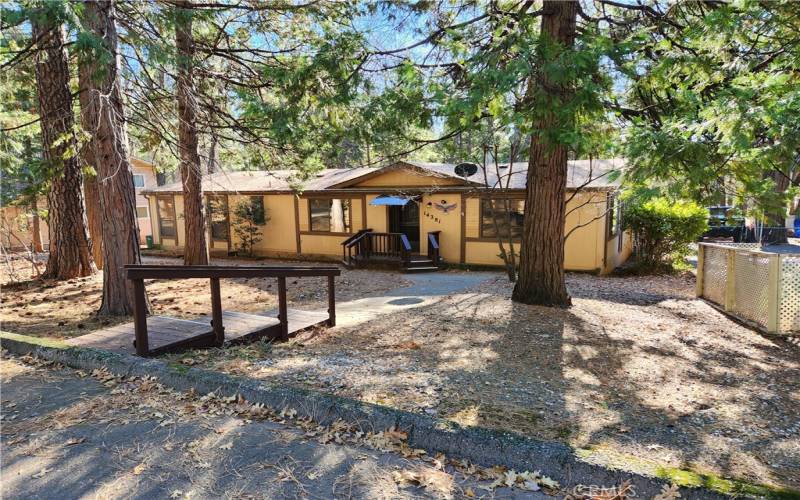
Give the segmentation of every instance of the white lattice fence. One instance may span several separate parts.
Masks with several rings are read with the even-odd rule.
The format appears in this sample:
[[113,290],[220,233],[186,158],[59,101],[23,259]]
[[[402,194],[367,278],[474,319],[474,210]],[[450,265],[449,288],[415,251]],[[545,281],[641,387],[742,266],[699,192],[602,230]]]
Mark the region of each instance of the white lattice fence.
[[704,275],[701,294],[703,297],[722,306],[725,306],[725,299],[727,276],[727,249],[716,247],[706,247],[702,270]]
[[769,277],[770,255],[752,252],[736,250],[735,254],[734,273],[734,299],[729,305],[735,314],[755,322],[761,326],[767,328],[769,320],[770,294]]
[[782,254],[763,251],[754,244],[715,244],[701,243],[699,247],[697,283],[697,295],[714,303],[738,318],[752,323],[772,333],[800,333],[800,254]]
[[787,333],[800,332],[800,255],[784,255],[781,259],[780,283],[779,287],[780,301],[780,308],[779,313],[780,317],[779,326],[779,331]]

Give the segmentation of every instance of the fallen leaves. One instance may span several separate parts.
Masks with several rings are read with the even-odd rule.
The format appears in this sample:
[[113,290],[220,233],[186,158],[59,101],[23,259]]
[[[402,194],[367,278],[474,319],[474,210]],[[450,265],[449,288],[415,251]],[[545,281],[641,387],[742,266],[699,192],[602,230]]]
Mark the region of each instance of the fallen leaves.
[[[544,489],[554,492],[559,489],[559,483],[537,472],[519,472],[498,466],[488,468],[455,459],[450,459],[441,453],[431,456],[423,449],[410,446],[408,432],[396,426],[380,431],[366,432],[355,424],[340,420],[324,426],[307,416],[301,416],[296,409],[286,406],[279,411],[259,403],[248,402],[241,394],[224,395],[214,392],[199,396],[193,391],[183,393],[164,387],[153,377],[125,377],[115,375],[105,369],[97,369],[88,374],[112,389],[110,394],[89,399],[76,406],[54,413],[57,425],[66,426],[79,424],[103,414],[103,423],[122,418],[128,419],[157,420],[160,427],[196,419],[208,419],[224,416],[237,418],[238,425],[244,425],[261,419],[294,426],[302,431],[305,438],[314,438],[321,444],[354,445],[397,454],[418,464],[413,468],[395,471],[392,476],[396,484],[422,487],[444,497],[452,497],[454,489],[453,470],[482,483],[478,487],[491,492],[499,488],[512,488],[525,491],[537,491]],[[196,469],[211,469],[213,457],[209,455],[209,445],[196,440],[185,446],[187,457]],[[215,446],[218,450],[229,451],[236,447],[231,440]],[[133,467],[133,475],[141,475],[148,468],[144,462]],[[225,427],[212,427],[214,433],[222,435],[228,431]],[[65,444],[72,445],[84,442],[85,438],[73,438]],[[461,492],[468,497],[475,497],[474,488]],[[114,413],[114,408],[127,408],[123,415]],[[172,443],[165,443],[164,450],[174,450]],[[51,471],[46,468],[34,477],[40,477]]]
[[521,472],[496,467],[487,470],[496,477],[491,484],[479,486],[482,488],[491,491],[500,487],[505,487],[514,488],[526,491],[540,491],[543,487],[552,490],[559,490],[559,483],[543,475],[539,471],[531,472],[527,471]]
[[43,477],[52,471],[52,469],[46,467],[42,469],[37,473],[32,475],[33,479],[38,479]]
[[419,467],[412,470],[406,470],[394,471],[392,474],[393,480],[400,486],[408,485],[419,486],[440,494],[446,498],[452,498],[452,494],[454,489],[454,479],[451,474],[428,467]]
[[417,343],[413,341],[405,341],[393,346],[398,349],[416,350],[420,349],[420,345]]
[[653,497],[653,500],[675,500],[681,497],[678,486],[672,483],[670,486],[664,485],[660,493]]

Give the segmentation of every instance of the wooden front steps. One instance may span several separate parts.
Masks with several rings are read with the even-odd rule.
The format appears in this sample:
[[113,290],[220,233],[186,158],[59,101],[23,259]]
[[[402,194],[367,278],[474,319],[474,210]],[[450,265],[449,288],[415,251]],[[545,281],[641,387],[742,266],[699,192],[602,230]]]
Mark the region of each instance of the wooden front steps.
[[[150,356],[192,348],[212,347],[216,343],[210,317],[200,317],[194,320],[162,316],[153,316],[148,318],[148,328]],[[261,314],[254,314],[231,311],[222,312],[226,344],[244,343],[264,338],[277,339],[281,337],[281,328],[276,310]],[[126,354],[137,354],[134,343],[135,333],[134,323],[131,322],[100,330],[68,340],[67,344],[80,347],[88,347]],[[328,313],[324,311],[305,311],[293,309],[287,309],[289,336],[313,326],[324,324],[328,321]]]
[[394,233],[374,232],[370,229],[362,229],[342,242],[342,264],[347,268],[364,267],[393,267],[408,273],[433,272],[438,270],[441,262],[440,251],[440,230],[427,233],[428,255],[424,256],[417,253],[412,253],[413,247],[406,234],[400,233]]
[[341,261],[344,266],[348,268],[395,268],[405,273],[412,273],[435,272],[441,268],[431,259],[426,256],[416,254],[412,254],[407,265],[396,258],[383,257],[374,255],[367,258],[356,256]]
[[401,271],[408,273],[414,273],[435,272],[439,270],[438,264],[428,257],[420,255],[412,255],[407,265],[401,267]]

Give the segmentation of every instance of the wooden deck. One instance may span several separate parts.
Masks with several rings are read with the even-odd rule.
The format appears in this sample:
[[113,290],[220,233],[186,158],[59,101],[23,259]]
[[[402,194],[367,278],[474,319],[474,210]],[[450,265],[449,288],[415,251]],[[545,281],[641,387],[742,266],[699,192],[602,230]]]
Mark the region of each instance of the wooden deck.
[[[210,347],[214,345],[214,334],[209,317],[202,317],[192,320],[162,316],[153,316],[148,318],[148,329],[150,354],[154,355],[196,347]],[[277,310],[261,314],[253,314],[230,311],[223,312],[223,321],[226,343],[242,343],[264,338],[281,338],[280,323],[277,317]],[[135,330],[134,323],[131,322],[96,331],[67,341],[70,345],[100,349],[120,353],[137,354],[134,346]],[[304,311],[293,309],[287,309],[289,336],[308,328],[327,322],[329,314],[325,311]]]

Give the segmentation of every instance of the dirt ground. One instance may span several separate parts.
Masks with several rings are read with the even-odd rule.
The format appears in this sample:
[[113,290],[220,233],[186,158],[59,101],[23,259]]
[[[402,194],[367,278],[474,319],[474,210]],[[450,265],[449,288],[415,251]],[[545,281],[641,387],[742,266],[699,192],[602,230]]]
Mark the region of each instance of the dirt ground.
[[[590,460],[663,476],[682,474],[682,470],[800,489],[800,339],[764,336],[733,321],[694,296],[692,275],[656,277],[602,277],[570,273],[567,279],[574,306],[564,310],[514,304],[510,300],[511,286],[499,272],[476,286],[415,307],[390,312],[353,326],[307,331],[286,343],[259,343],[234,348],[191,351],[168,359],[272,382],[310,388],[452,420],[465,424],[491,427],[569,443]],[[71,337],[102,326],[93,315],[100,301],[100,277],[57,284],[33,282],[3,288],[2,329],[33,335]],[[148,284],[155,312],[189,317],[209,311],[207,284],[197,281]],[[402,275],[371,270],[345,271],[337,283],[337,302],[374,296],[408,284]],[[223,284],[224,305],[245,312],[275,307],[274,284],[249,279]],[[302,280],[288,287],[294,307],[321,307],[326,298],[322,281]]]
[[[32,273],[31,264],[20,255],[15,255],[13,260],[15,281],[11,279],[8,265],[0,265],[0,285],[2,289],[2,303],[0,307],[0,318],[3,330],[29,335],[62,339],[74,337],[115,324],[131,321],[130,317],[112,318],[95,316],[102,299],[102,272],[89,277],[59,282],[53,281],[31,280]],[[208,280],[193,279],[177,281],[146,281],[146,287],[153,314],[190,318],[210,314],[211,308]],[[277,280],[268,278],[221,280],[223,308],[243,312],[258,312],[277,308]],[[336,281],[337,301],[345,301],[371,294],[377,294],[407,284],[402,275],[396,273],[343,269],[342,274]],[[303,309],[324,308],[327,300],[327,284],[324,278],[287,279],[287,296],[291,306]],[[252,261],[227,259],[216,261],[228,265],[326,265],[318,263],[264,260]],[[179,259],[161,257],[143,257],[144,264],[181,264]],[[40,270],[44,270],[45,262],[40,262]]]
[[680,470],[795,488],[800,487],[800,350],[795,339],[766,337],[734,322],[693,296],[693,276],[613,278],[569,273],[568,284],[575,306],[562,310],[513,304],[509,299],[512,286],[500,275],[464,292],[445,297],[438,303],[383,316],[354,327],[306,332],[286,344],[246,346],[228,350],[196,351],[173,357],[187,363],[284,384],[299,385],[398,408],[435,415],[469,425],[487,426],[569,443],[593,461],[663,476],[682,474]]

